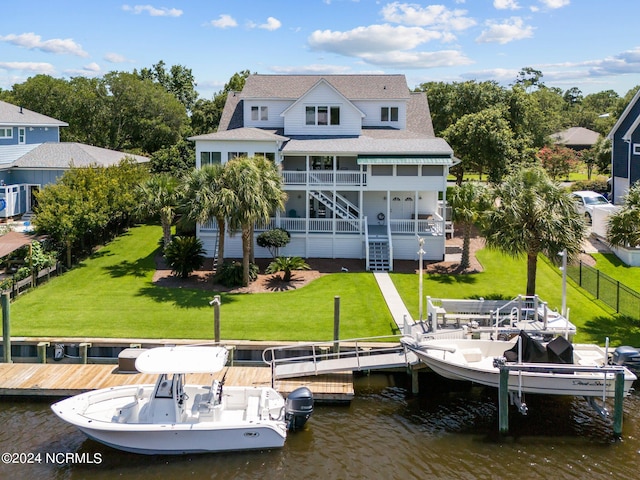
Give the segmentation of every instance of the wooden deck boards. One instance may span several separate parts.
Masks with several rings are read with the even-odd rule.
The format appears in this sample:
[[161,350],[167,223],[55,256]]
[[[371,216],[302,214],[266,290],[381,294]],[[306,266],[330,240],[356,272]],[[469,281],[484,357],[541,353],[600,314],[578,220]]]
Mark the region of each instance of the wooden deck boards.
[[[155,383],[157,375],[134,373],[119,373],[117,365],[111,364],[56,364],[0,363],[0,396],[68,396],[90,390],[122,385],[151,384]],[[353,377],[352,373],[338,373],[275,381],[275,388],[285,396],[300,386],[306,386],[311,390],[317,400],[336,401],[349,401],[354,397]],[[188,374],[187,383],[198,384],[211,384],[214,379],[221,380],[226,371],[225,385],[263,386],[271,384],[270,368],[260,367],[243,367],[233,366],[214,375],[206,374]]]

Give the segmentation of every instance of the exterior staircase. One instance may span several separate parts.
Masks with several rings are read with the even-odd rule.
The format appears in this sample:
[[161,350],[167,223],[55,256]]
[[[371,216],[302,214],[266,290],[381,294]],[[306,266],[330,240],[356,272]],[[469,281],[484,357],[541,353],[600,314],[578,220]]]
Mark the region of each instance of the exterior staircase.
[[309,193],[319,201],[323,203],[325,206],[333,211],[336,217],[348,220],[359,220],[360,209],[344,197],[336,192],[330,196],[319,190],[313,190]]
[[368,243],[369,255],[369,259],[368,270],[373,271],[380,271],[385,272],[390,270],[390,250],[388,237],[379,237],[370,238]]

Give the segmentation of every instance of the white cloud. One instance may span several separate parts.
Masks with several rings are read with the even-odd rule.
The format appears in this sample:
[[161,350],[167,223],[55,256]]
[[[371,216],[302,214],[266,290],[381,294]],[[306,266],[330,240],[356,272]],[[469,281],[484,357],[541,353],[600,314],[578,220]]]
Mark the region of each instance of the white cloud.
[[476,40],[479,43],[496,43],[505,44],[515,40],[519,40],[532,37],[534,28],[530,26],[525,25],[522,19],[518,17],[513,17],[500,23],[490,20],[486,22],[487,27]]
[[14,34],[10,34],[5,36],[0,36],[0,40],[15,45],[32,50],[35,49],[49,53],[62,54],[69,54],[84,57],[89,57],[88,53],[82,49],[81,45],[70,39],[58,39],[42,40],[41,36],[31,32],[18,35]]
[[134,5],[136,6],[123,5],[122,8],[125,11],[131,12],[135,14],[140,14],[146,12],[151,16],[157,16],[178,17],[182,15],[184,11],[177,9],[173,8],[169,8],[163,7],[157,8],[150,5]]
[[326,30],[318,30],[313,32],[308,39],[309,46],[315,50],[326,51],[348,56],[361,56],[365,54],[372,54],[412,49],[431,40],[443,39],[445,35],[440,32],[431,31],[417,27],[392,26],[384,23],[384,25],[373,25],[365,27],[358,27],[346,32]]
[[55,69],[53,65],[49,63],[43,62],[0,62],[0,69],[6,70],[19,71],[30,72],[40,74],[54,75]]
[[493,3],[494,7],[499,10],[509,9],[513,10],[521,8],[520,7],[517,2],[517,0],[494,0]]
[[442,5],[430,5],[423,7],[416,4],[393,2],[385,6],[381,11],[383,17],[385,21],[406,25],[437,28],[436,29],[461,31],[476,25],[476,20],[466,16],[466,10],[450,10]]
[[110,63],[130,63],[131,61],[124,56],[116,53],[111,52],[104,55],[104,60]]
[[546,6],[548,8],[555,9],[564,7],[569,5],[570,4],[570,0],[540,0],[540,2]]
[[221,14],[217,20],[213,20],[209,23],[213,26],[217,28],[223,28],[221,29],[236,27],[238,24],[234,18],[229,15],[225,14]]
[[268,69],[274,73],[287,74],[342,74],[351,72],[351,68],[347,66],[330,65],[320,64],[310,64],[312,65],[296,66],[272,66]]
[[410,69],[415,69],[458,66],[470,64],[474,62],[460,52],[455,50],[444,50],[432,52],[405,52],[399,51],[376,54],[370,54],[362,55],[361,58],[368,63],[389,68]]
[[273,17],[268,17],[267,22],[263,24],[259,25],[259,28],[264,29],[271,31],[272,31],[276,30],[280,28],[282,24],[279,20]]

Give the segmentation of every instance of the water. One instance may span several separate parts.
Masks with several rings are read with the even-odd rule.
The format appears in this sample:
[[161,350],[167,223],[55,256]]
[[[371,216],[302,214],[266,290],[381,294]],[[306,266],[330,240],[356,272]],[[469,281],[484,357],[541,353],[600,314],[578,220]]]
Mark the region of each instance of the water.
[[320,478],[325,479],[422,479],[426,478],[477,479],[637,479],[640,475],[640,393],[625,399],[623,437],[621,442],[611,441],[611,423],[598,417],[581,398],[528,396],[529,416],[522,416],[513,409],[510,413],[510,435],[501,439],[497,433],[497,394],[495,390],[452,383],[430,374],[421,377],[422,392],[418,397],[408,394],[407,377],[376,374],[359,378],[356,384],[356,397],[350,405],[317,405],[313,416],[303,431],[290,433],[284,448],[270,451],[178,456],[143,456],[119,452],[92,441],[57,418],[49,408],[50,402],[18,402],[6,400],[0,402],[0,452],[31,454],[36,464],[0,464],[0,479],[153,479],[158,478],[251,479],[269,476],[280,479]]

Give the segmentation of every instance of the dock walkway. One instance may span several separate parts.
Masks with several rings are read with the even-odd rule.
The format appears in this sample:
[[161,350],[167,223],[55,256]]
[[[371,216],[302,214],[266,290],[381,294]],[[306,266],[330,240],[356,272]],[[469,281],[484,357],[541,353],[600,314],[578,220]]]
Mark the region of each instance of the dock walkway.
[[[0,363],[0,396],[9,397],[63,397],[75,395],[86,391],[123,385],[154,384],[158,375],[136,373],[123,373],[118,371],[118,366],[113,364],[66,364]],[[306,386],[312,391],[314,398],[320,401],[349,401],[354,397],[353,377],[352,373],[334,373],[299,379],[277,380],[275,387],[285,396],[300,386]],[[226,371],[225,385],[256,386],[271,386],[271,373],[268,367],[239,367],[233,366],[215,374],[191,374],[187,376],[187,383],[210,385],[214,378],[220,380]]]

